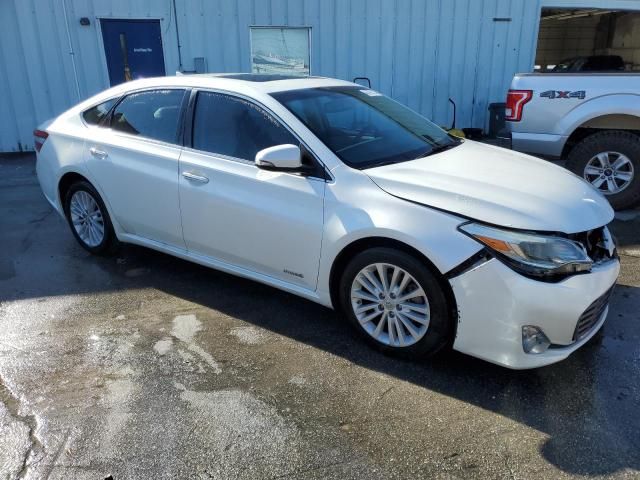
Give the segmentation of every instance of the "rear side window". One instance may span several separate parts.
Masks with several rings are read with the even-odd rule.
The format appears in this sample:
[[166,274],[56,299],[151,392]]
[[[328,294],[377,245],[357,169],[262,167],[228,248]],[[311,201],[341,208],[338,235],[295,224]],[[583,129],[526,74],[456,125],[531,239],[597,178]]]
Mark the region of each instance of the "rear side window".
[[204,151],[242,159],[253,162],[258,151],[272,146],[284,144],[299,145],[295,137],[269,114],[254,104],[240,98],[211,92],[200,92],[197,98],[194,115],[193,136],[193,148]]
[[115,103],[117,99],[110,99],[83,112],[82,116],[85,122],[90,125],[98,125],[107,115]]
[[116,107],[112,116],[111,125],[112,129],[130,134],[171,143],[176,143],[177,139],[179,121],[182,103],[186,91],[170,89],[172,90],[158,90],[135,93],[128,95]]

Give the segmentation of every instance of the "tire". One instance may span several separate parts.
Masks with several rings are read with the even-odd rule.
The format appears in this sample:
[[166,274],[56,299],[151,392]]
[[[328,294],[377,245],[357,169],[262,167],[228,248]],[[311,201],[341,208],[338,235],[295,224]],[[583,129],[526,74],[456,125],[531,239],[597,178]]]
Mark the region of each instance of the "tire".
[[[607,198],[615,210],[631,208],[640,204],[640,137],[630,132],[624,131],[609,130],[596,133],[585,138],[572,149],[567,160],[567,168],[582,178],[592,183],[597,182],[603,182],[599,187],[594,184]],[[623,165],[619,172],[605,168],[599,168],[603,165],[598,158],[599,154],[603,154],[607,164],[613,165],[618,161],[622,161]],[[610,179],[619,190],[611,193],[609,180],[598,177],[598,168],[603,175],[613,172],[614,177],[604,177]],[[587,167],[592,167],[592,173],[588,175]],[[630,176],[630,181],[624,180]],[[624,179],[620,175],[624,175]]]
[[[72,232],[79,244],[86,250],[97,255],[106,255],[112,253],[119,245],[107,210],[99,194],[91,184],[85,181],[80,181],[71,185],[65,194],[64,205],[65,215]],[[102,231],[97,228],[101,223]],[[84,214],[84,230],[82,223]],[[89,228],[89,222],[94,229]]]
[[[437,278],[426,265],[412,256],[399,250],[383,247],[377,247],[365,251],[354,257],[346,267],[340,280],[339,293],[340,308],[353,327],[372,346],[385,353],[411,359],[419,359],[429,357],[437,352],[449,342],[453,331],[453,324],[445,295]],[[368,288],[355,277],[362,278],[364,269],[371,275],[378,273],[377,280],[386,277],[386,291],[384,299],[379,299],[375,303],[370,281]],[[416,284],[423,290],[424,298],[416,297],[409,298],[410,302],[398,302],[402,297],[415,291]],[[397,290],[403,282],[403,272],[411,277],[402,291]],[[393,289],[389,288],[392,284],[394,268],[400,269]],[[365,320],[377,311],[378,315],[370,320]],[[382,277],[376,264],[382,264]],[[400,327],[389,327],[390,320]],[[413,328],[413,336],[407,325]],[[421,322],[413,321],[420,316]],[[405,341],[401,342],[400,332]],[[356,308],[366,312],[356,312]],[[422,322],[428,321],[426,328]],[[384,316],[385,324],[381,325]],[[424,317],[420,310],[425,311]],[[361,296],[368,298],[355,298]]]

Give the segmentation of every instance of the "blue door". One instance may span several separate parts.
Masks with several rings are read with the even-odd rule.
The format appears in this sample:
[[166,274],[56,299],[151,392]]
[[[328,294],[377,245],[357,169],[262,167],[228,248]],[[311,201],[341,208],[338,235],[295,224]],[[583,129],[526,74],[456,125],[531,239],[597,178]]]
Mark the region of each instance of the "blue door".
[[165,69],[159,20],[123,20],[101,19],[101,26],[106,58],[111,86],[135,79],[165,75]]

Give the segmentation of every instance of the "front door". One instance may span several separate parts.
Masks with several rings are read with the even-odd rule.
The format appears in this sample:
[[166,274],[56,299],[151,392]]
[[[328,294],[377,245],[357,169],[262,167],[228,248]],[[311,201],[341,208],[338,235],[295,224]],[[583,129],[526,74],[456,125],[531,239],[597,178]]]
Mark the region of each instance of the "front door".
[[267,113],[255,105],[237,97],[211,92],[200,92],[197,98],[193,120],[192,149],[184,149],[180,159],[180,202],[185,243],[190,252],[208,256],[226,263],[309,289],[316,287],[323,228],[323,209],[325,181],[321,179],[258,169],[253,161],[257,151],[274,145],[299,143],[292,134]]
[[165,76],[165,69],[160,24],[159,20],[127,20],[101,19],[101,27],[110,82],[111,86],[135,79],[160,76]]

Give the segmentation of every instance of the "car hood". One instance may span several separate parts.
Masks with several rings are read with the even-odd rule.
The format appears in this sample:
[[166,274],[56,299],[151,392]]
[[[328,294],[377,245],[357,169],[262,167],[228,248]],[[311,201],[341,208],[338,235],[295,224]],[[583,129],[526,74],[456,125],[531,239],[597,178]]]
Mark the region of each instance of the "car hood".
[[614,212],[605,198],[587,183],[567,170],[544,160],[497,147],[466,140],[459,146],[437,154],[407,162],[363,170],[381,189],[397,197],[457,214],[487,223],[518,229],[571,233],[581,232],[605,225],[613,219]]

